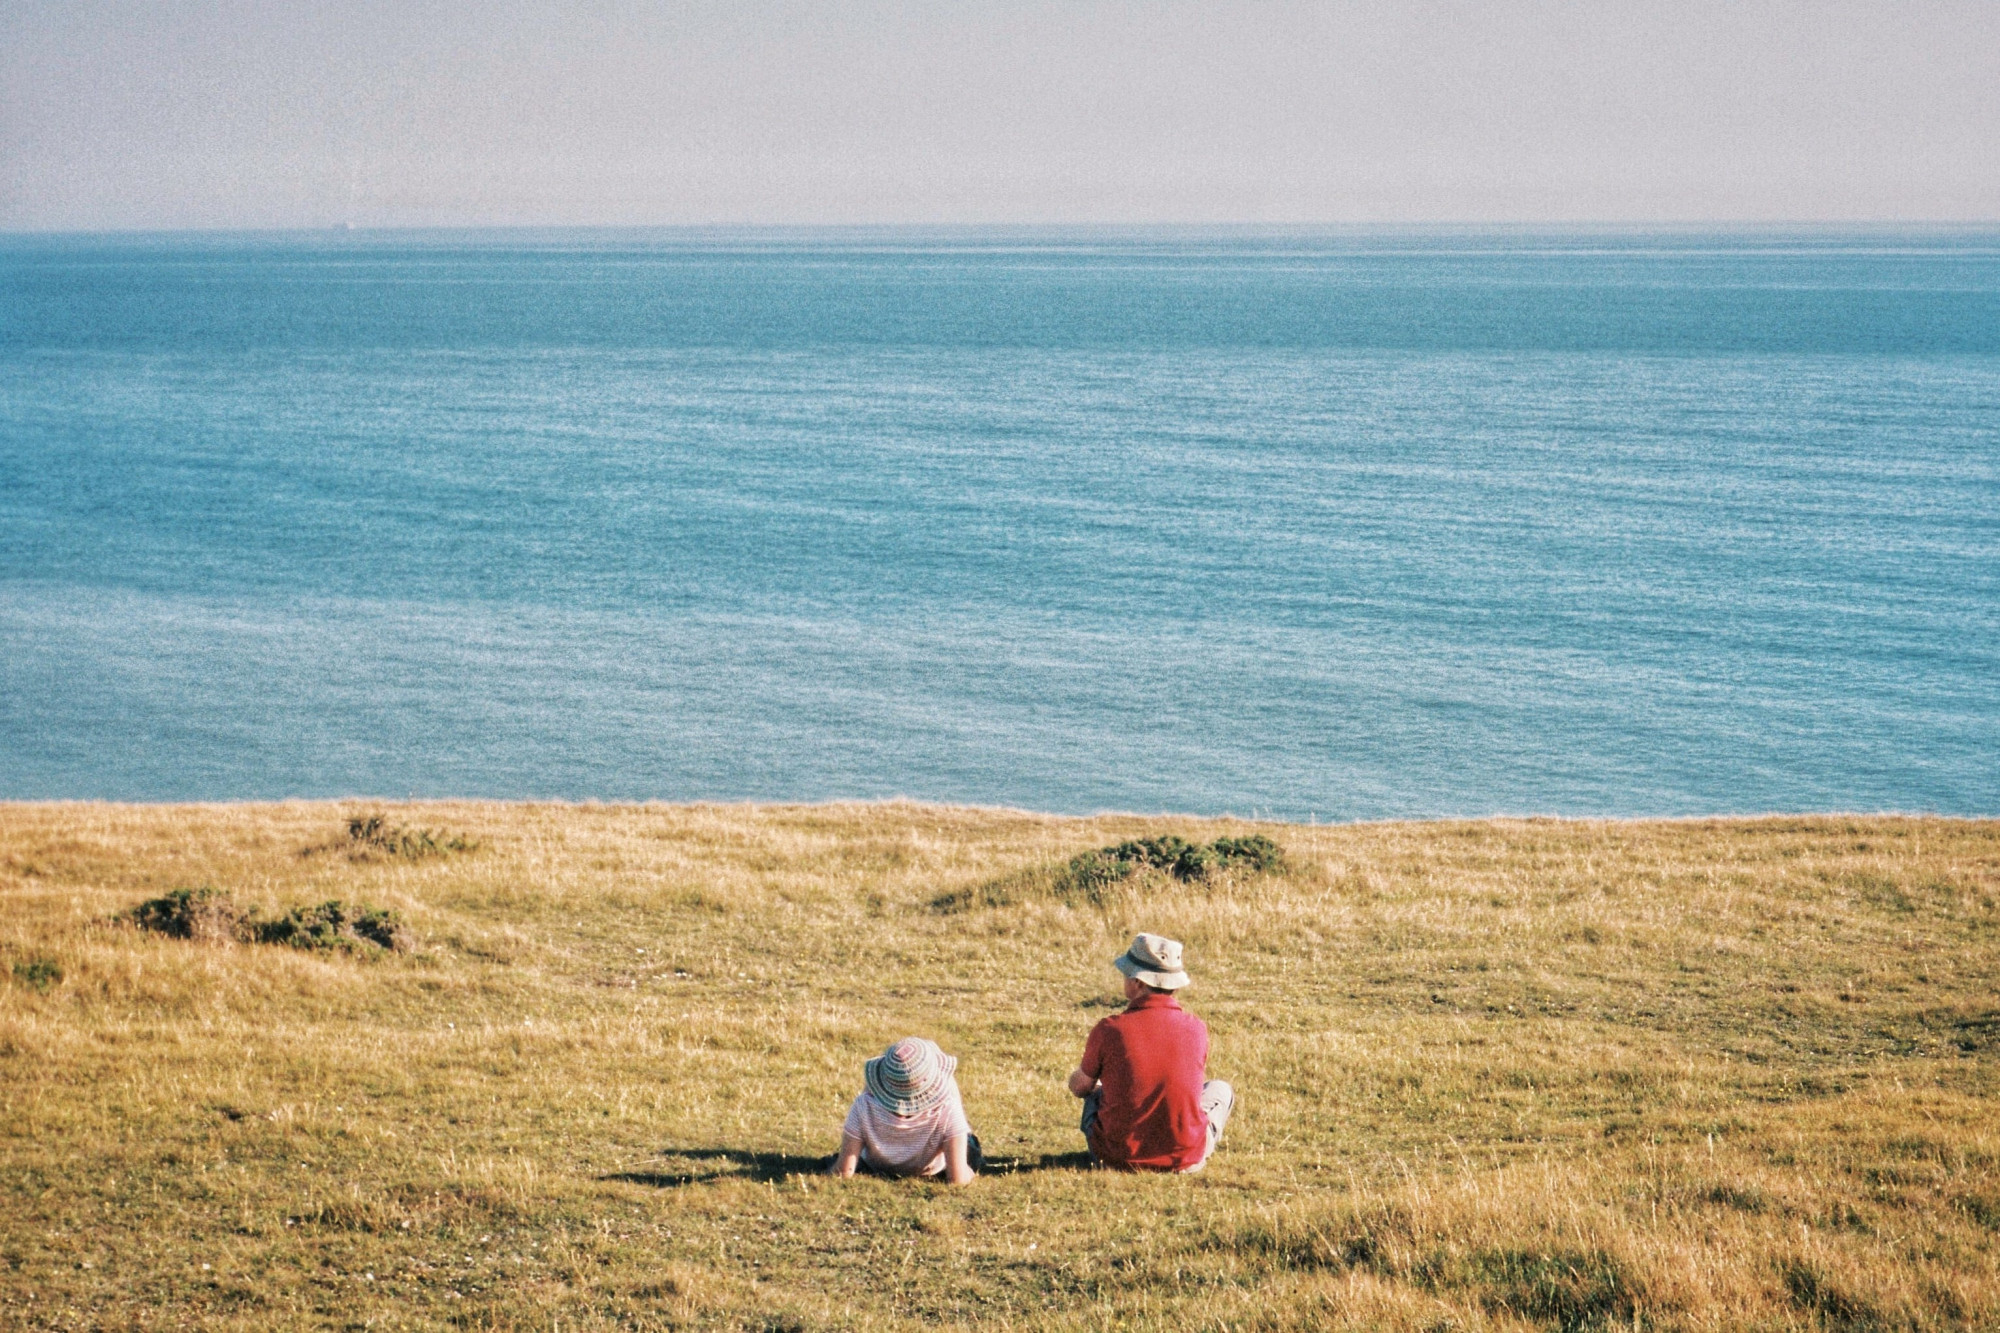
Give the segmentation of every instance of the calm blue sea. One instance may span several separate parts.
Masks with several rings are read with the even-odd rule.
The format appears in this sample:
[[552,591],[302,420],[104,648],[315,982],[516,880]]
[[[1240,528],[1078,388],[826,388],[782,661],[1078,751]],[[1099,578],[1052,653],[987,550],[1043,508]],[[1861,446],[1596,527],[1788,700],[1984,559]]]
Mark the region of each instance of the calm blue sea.
[[896,795],[1066,811],[1167,809],[1333,819],[1469,813],[1658,814],[1844,809],[2000,813],[2000,232],[990,232],[863,231],[0,238],[0,797],[164,800],[333,795],[805,800]]

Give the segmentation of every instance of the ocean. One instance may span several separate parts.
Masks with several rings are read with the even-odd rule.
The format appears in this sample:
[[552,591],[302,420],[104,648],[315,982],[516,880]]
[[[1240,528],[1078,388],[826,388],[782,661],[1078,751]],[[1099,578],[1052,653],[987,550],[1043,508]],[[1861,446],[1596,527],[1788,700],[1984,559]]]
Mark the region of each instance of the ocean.
[[1180,811],[1326,820],[1485,814],[1656,815],[1813,810],[2000,813],[2000,232],[1988,230],[946,230],[378,233],[0,238],[0,797],[208,800],[327,796],[805,801],[898,796],[1060,811]]

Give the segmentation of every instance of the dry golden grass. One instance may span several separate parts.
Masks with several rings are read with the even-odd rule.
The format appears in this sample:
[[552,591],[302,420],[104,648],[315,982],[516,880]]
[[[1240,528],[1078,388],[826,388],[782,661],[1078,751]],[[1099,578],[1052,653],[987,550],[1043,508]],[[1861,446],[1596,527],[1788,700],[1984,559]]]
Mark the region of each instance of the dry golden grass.
[[[391,821],[471,836],[477,850],[413,858],[342,851],[349,806],[6,806],[0,818],[0,1328],[902,1328],[906,1327],[1943,1329],[2000,1327],[2000,823],[1894,818],[1261,826],[1288,850],[1291,872],[1194,886],[1144,879],[1095,908],[1039,899],[951,913],[930,906],[942,894],[1141,833],[1207,839],[1248,826],[1179,819],[1073,819],[913,805],[628,807],[441,804],[387,809]],[[1077,1168],[1075,1106],[1060,1085],[1116,981],[1106,962],[1140,926],[1187,940],[1218,1073],[1243,1097],[1219,1158],[1194,1178],[1100,1176]],[[906,1031],[932,1035],[957,1055],[968,1108],[999,1169],[967,1188],[816,1177],[867,1056]],[[269,913],[334,897],[398,909],[417,931],[414,953],[368,957],[163,939],[114,922],[143,897],[211,884]]]

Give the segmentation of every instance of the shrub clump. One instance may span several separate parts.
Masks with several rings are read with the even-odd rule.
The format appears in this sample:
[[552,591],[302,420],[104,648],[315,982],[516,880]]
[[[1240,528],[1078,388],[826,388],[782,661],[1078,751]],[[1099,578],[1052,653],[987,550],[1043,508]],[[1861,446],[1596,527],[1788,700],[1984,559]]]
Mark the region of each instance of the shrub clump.
[[181,888],[142,903],[131,912],[132,920],[142,929],[178,938],[204,942],[226,942],[240,938],[246,915],[225,893],[210,886]]
[[408,951],[415,941],[396,912],[332,900],[313,906],[293,909],[276,918],[261,919],[254,910],[241,909],[225,892],[207,886],[197,889],[179,889],[136,906],[129,917],[140,928],[176,938],[205,942],[235,942],[281,944],[303,949],[357,951]]
[[934,910],[947,913],[1004,905],[1043,895],[1070,904],[1101,904],[1110,890],[1145,872],[1155,872],[1182,882],[1202,882],[1230,869],[1272,874],[1285,869],[1283,849],[1265,835],[1218,839],[1208,844],[1192,843],[1173,834],[1128,841],[1078,854],[1058,867],[1034,867],[940,896],[931,903]]
[[1167,835],[1161,837],[1128,841],[1095,854],[1099,856],[1108,855],[1119,871],[1119,878],[1128,878],[1142,870],[1153,869],[1185,882],[1206,879],[1218,866],[1220,860],[1212,846],[1190,843],[1176,836]]
[[408,951],[412,944],[410,933],[394,911],[347,905],[335,899],[314,906],[294,909],[273,920],[250,922],[250,930],[255,941],[316,950],[348,950],[377,948],[400,952]]
[[1286,868],[1283,850],[1271,839],[1263,835],[1250,835],[1242,838],[1218,838],[1211,846],[1222,864],[1245,868],[1260,873],[1276,873]]
[[350,817],[345,835],[325,844],[306,848],[301,855],[310,856],[325,852],[344,852],[353,860],[369,860],[382,857],[413,861],[475,851],[480,844],[465,835],[424,828],[411,829],[392,824],[380,813]]
[[1118,868],[1118,878],[1127,878],[1145,869],[1154,869],[1185,882],[1200,881],[1227,869],[1246,869],[1261,873],[1274,873],[1285,867],[1284,853],[1274,841],[1262,835],[1218,839],[1208,844],[1195,844],[1171,835],[1157,838],[1129,841],[1076,859],[1071,866],[1088,857],[1108,857]]

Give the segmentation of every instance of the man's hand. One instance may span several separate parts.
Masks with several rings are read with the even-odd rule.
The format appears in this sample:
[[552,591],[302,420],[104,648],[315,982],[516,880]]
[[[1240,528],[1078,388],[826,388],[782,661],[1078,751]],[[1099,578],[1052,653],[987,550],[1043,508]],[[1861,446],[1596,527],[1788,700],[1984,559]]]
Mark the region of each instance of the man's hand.
[[1068,1090],[1077,1098],[1086,1098],[1098,1087],[1098,1080],[1078,1068],[1072,1072],[1067,1081]]

